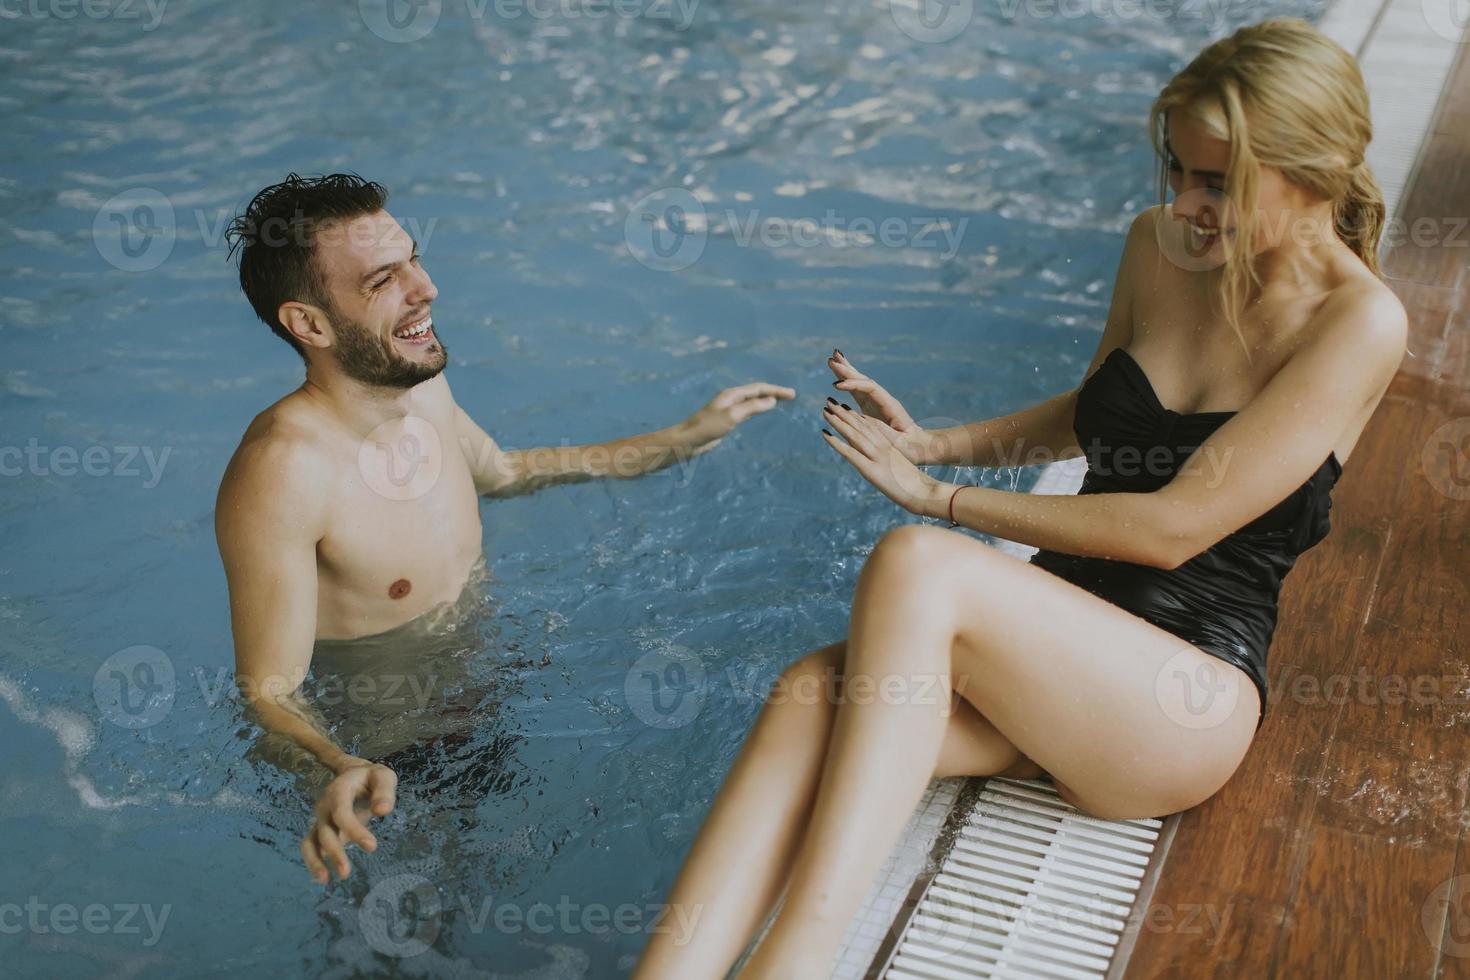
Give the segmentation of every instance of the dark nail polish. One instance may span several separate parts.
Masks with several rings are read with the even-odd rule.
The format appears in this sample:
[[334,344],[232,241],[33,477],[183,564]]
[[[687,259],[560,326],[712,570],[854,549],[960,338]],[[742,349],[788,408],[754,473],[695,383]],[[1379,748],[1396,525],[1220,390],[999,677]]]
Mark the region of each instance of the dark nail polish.
[[836,355],[845,359],[845,355],[838,349],[834,348]]
[[837,404],[836,400],[832,397],[828,397],[826,402],[833,404]]
[[825,428],[824,427],[821,431],[828,436],[832,436],[834,434]]
[[837,387],[840,383],[840,381],[835,381],[831,384],[835,387]]
[[841,403],[841,407],[846,410],[852,411],[851,407],[845,403]]

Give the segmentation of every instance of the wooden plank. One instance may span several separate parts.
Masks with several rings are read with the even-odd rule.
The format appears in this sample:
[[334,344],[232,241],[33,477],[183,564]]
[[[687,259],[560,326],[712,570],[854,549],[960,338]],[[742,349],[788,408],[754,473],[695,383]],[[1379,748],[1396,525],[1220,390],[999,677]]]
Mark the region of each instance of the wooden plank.
[[[1372,835],[1318,827],[1313,833],[1299,900],[1290,909],[1286,927],[1280,930],[1283,943],[1273,974],[1282,977],[1390,978],[1429,977],[1438,956],[1419,923],[1422,906],[1428,895],[1423,883],[1443,881],[1451,868],[1450,856],[1439,850],[1406,848]],[[1365,877],[1355,871],[1371,867],[1373,873]]]
[[1408,351],[1400,368],[1401,372],[1415,377],[1436,378],[1447,351],[1454,328],[1464,324],[1463,298],[1457,289],[1389,277],[1384,280],[1396,293],[1409,315]]
[[1419,178],[1406,190],[1399,214],[1390,220],[1384,235],[1386,250],[1380,259],[1384,275],[1422,283],[1453,286],[1470,256],[1470,211],[1465,205],[1470,201],[1470,157],[1464,135],[1432,134],[1421,153]]

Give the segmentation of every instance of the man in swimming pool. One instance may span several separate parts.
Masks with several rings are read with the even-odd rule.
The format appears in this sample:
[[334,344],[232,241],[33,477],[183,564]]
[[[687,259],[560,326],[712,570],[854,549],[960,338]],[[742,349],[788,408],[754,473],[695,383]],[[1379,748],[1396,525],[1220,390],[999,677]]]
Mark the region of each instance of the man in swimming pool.
[[437,290],[420,263],[417,244],[385,209],[387,191],[350,173],[305,179],[295,175],[260,192],[228,229],[232,252],[241,245],[240,284],[257,315],[305,360],[305,383],[254,418],[223,475],[216,510],[216,534],[229,586],[237,684],[265,729],[294,741],[336,774],[321,796],[301,852],[316,881],[328,883],[328,860],[343,878],[351,872],[344,846],[377,847],[366,821],[392,811],[397,779],[391,768],[344,752],[305,709],[298,689],[307,674],[316,640],[364,637],[390,630],[458,597],[482,557],[482,530],[477,495],[510,496],[564,481],[641,475],[708,451],[741,422],[795,396],[791,389],[757,382],[724,390],[687,419],[665,429],[599,444],[523,450],[504,450],[456,404],[445,376],[446,352],[430,314]]

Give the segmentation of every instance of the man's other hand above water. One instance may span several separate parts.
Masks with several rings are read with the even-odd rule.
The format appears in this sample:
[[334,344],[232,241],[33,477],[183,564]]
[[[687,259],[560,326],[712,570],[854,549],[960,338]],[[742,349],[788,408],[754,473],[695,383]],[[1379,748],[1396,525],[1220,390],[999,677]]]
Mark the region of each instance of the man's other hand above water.
[[313,823],[301,845],[301,851],[309,871],[319,884],[326,885],[330,879],[328,864],[335,869],[340,879],[346,879],[352,871],[346,855],[346,845],[356,844],[369,853],[376,851],[377,839],[366,827],[369,820],[389,814],[395,805],[397,777],[391,768],[364,760],[354,760],[346,765],[323,791],[315,807]]

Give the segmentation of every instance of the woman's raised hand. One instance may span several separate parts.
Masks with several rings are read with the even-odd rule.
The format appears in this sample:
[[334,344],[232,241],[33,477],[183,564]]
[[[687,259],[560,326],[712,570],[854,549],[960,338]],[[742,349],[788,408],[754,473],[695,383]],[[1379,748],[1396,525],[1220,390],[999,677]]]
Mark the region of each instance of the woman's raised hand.
[[916,423],[899,401],[874,380],[857,369],[840,350],[835,349],[827,364],[838,379],[834,384],[837,389],[850,393],[864,414],[885,423],[877,430],[912,463],[919,465],[926,463],[931,441],[930,434]]
[[930,511],[942,486],[911,462],[887,434],[893,430],[877,417],[863,414],[829,397],[823,411],[823,420],[835,430],[822,429],[823,436],[836,452],[854,466],[864,478],[900,506],[922,516]]

